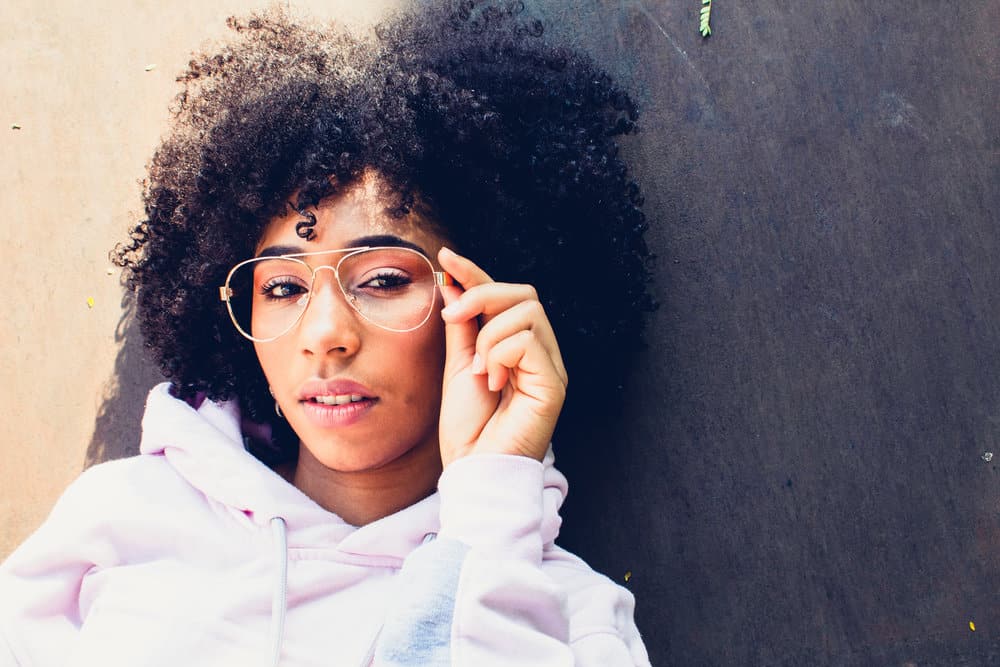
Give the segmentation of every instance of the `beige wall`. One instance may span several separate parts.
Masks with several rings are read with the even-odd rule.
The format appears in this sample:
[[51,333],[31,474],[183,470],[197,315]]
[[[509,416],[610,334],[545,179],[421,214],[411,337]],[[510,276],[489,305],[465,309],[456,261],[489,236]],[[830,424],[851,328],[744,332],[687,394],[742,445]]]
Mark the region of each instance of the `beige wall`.
[[[40,524],[63,489],[80,472],[95,436],[95,419],[107,395],[143,393],[153,377],[133,350],[128,365],[132,376],[119,388],[115,372],[116,357],[120,368],[121,293],[118,270],[112,270],[107,253],[140,215],[139,184],[145,163],[168,124],[167,106],[177,90],[174,79],[194,50],[225,34],[225,17],[267,5],[263,2],[180,0],[168,3],[142,1],[109,3],[98,8],[69,0],[8,0],[0,4],[1,115],[0,120],[0,245],[6,298],[0,320],[0,404],[6,412],[0,437],[0,559]],[[359,27],[395,2],[391,0],[313,0],[292,5],[319,17],[334,17]],[[134,420],[116,421],[101,436],[121,440],[106,447],[121,452],[137,439]],[[143,395],[127,397],[138,407]]]

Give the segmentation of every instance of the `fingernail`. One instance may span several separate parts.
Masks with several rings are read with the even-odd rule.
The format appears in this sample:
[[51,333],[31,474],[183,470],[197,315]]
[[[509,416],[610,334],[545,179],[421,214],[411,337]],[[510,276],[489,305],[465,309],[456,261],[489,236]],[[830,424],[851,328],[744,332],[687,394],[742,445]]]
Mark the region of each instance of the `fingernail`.
[[449,317],[455,315],[460,309],[460,304],[456,301],[442,308],[441,312],[442,316]]
[[477,352],[472,359],[471,368],[472,372],[477,375],[482,373],[485,369],[485,365],[480,355]]

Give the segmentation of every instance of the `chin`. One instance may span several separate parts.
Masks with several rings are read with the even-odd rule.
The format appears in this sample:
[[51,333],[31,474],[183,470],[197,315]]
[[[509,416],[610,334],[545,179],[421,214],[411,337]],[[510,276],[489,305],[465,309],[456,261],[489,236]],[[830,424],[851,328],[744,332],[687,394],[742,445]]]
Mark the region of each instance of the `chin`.
[[374,471],[384,468],[398,462],[403,462],[412,457],[417,448],[413,446],[374,451],[370,446],[345,446],[341,444],[332,446],[311,447],[304,445],[314,459],[329,470],[344,473],[356,473]]

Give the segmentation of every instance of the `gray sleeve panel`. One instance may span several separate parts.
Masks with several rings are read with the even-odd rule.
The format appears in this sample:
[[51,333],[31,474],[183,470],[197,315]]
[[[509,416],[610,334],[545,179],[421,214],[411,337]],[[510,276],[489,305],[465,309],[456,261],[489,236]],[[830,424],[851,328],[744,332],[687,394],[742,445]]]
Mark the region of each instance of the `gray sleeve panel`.
[[397,579],[397,587],[376,650],[376,664],[392,667],[449,667],[451,663],[451,635],[454,613],[456,593],[463,562],[469,550],[465,544],[452,539],[439,539],[427,543],[414,550],[406,559]]

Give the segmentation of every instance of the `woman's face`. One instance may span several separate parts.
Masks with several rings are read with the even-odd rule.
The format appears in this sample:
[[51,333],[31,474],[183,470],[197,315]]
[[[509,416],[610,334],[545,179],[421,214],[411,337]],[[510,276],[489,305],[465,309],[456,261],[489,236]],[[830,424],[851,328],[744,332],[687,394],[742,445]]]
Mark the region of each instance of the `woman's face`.
[[[285,419],[297,434],[307,454],[331,470],[346,472],[374,471],[391,463],[404,462],[408,456],[427,461],[430,448],[438,449],[437,433],[445,350],[443,322],[439,316],[440,296],[435,288],[433,310],[427,321],[415,330],[402,333],[385,330],[368,322],[347,302],[332,271],[320,270],[316,275],[308,305],[295,327],[274,341],[255,344],[256,354]],[[296,233],[296,224],[305,218],[296,212],[271,220],[257,246],[257,255],[282,245],[281,254],[335,250],[357,246],[392,245],[400,241],[420,247],[429,258],[435,258],[445,240],[414,216],[395,220],[385,212],[384,198],[379,196],[379,187],[388,187],[376,175],[367,175],[361,182],[324,201],[313,211],[316,215],[315,236],[308,242]],[[323,265],[335,266],[345,252],[306,258],[313,268]]]

